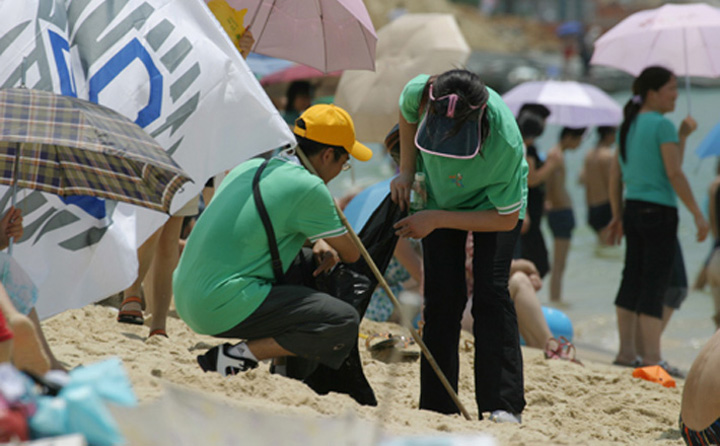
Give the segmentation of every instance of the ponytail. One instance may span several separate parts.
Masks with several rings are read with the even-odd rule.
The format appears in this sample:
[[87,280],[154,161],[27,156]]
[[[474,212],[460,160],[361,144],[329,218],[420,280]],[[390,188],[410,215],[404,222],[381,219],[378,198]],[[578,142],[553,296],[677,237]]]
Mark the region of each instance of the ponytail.
[[[458,107],[455,113],[456,124],[445,137],[455,135],[465,123],[472,120],[480,120],[480,137],[481,145],[485,142],[489,133],[490,127],[487,110],[485,108],[489,98],[489,91],[478,75],[467,70],[453,69],[431,78],[426,85],[426,91],[432,83],[435,97],[440,97],[452,93],[457,94],[462,100],[458,103]],[[428,109],[428,113],[445,113],[447,105],[434,102]],[[483,151],[481,146],[480,151],[481,157]]]
[[630,126],[639,113],[644,99],[639,100],[635,99],[641,96],[636,95],[625,104],[623,111],[624,119],[620,127],[619,140],[620,155],[622,160],[626,162],[626,139]]
[[646,99],[647,94],[650,90],[657,91],[673,78],[674,74],[669,70],[665,68],[657,66],[652,66],[644,69],[641,74],[637,77],[633,83],[632,90],[633,96],[626,104],[623,109],[624,119],[621,125],[618,144],[622,161],[626,161],[627,153],[626,139],[630,128],[633,122],[639,113]]

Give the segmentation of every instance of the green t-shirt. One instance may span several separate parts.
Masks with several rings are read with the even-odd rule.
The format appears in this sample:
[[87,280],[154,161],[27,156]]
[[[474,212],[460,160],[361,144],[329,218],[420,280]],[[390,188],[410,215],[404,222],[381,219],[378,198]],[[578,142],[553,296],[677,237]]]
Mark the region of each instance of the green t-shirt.
[[[510,110],[495,91],[488,87],[489,95],[488,103],[485,111],[489,120],[490,129],[487,140],[483,142],[480,153],[471,159],[457,159],[439,156],[419,151],[417,170],[426,173],[427,195],[427,208],[457,211],[486,210],[496,209],[499,214],[509,214],[520,211],[520,219],[524,218],[527,199],[527,182],[528,166],[524,157],[523,142],[515,119]],[[426,75],[418,75],[406,85],[400,97],[399,104],[404,118],[410,123],[420,122],[419,108],[423,90],[430,76]]]
[[[266,233],[255,204],[252,192],[252,179],[263,160],[254,159],[237,166],[223,181],[212,202],[202,213],[188,239],[173,278],[173,285],[176,307],[179,315],[193,330],[201,334],[215,335],[231,329],[246,318],[260,306],[270,291],[274,278]],[[260,191],[274,229],[281,260],[285,272],[308,238],[313,242],[321,238],[330,238],[342,235],[347,231],[337,215],[332,197],[323,181],[292,160],[276,157],[267,165],[260,182]]]
[[625,185],[625,199],[640,200],[672,207],[677,207],[677,196],[667,176],[661,152],[661,145],[665,143],[679,143],[678,132],[673,123],[658,112],[645,112],[638,115],[630,127],[626,139],[626,157],[625,162],[620,156],[620,164]]

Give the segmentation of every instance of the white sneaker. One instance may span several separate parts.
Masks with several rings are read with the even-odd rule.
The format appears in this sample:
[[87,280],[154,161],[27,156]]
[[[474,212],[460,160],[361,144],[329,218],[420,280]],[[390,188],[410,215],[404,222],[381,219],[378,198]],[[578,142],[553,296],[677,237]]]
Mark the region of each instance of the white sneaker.
[[521,414],[515,414],[508,412],[504,410],[497,410],[492,412],[490,416],[490,420],[499,423],[512,423],[521,424]]

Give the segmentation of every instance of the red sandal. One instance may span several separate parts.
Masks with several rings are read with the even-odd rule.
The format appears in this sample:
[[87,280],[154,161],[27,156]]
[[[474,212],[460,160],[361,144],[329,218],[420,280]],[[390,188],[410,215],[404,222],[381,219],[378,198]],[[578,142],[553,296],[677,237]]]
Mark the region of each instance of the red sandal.
[[139,297],[135,296],[129,296],[123,300],[120,306],[120,310],[117,317],[117,322],[138,325],[144,325],[144,319],[143,314],[141,310],[124,310],[122,309],[126,304],[131,303],[137,303],[142,306],[142,301]]
[[544,353],[546,359],[556,359],[567,360],[580,365],[583,366],[582,362],[576,358],[576,347],[565,337],[560,335],[559,339],[551,338],[547,341]]
[[157,335],[159,336],[163,336],[167,338],[169,338],[169,336],[167,334],[166,330],[162,329],[155,329],[151,331],[148,336],[148,339],[153,336]]

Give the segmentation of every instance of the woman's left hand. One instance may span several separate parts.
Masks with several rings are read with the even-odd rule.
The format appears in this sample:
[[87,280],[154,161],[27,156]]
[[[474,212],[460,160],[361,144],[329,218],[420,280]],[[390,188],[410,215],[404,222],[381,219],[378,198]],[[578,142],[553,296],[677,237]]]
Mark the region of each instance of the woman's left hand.
[[396,235],[402,237],[420,239],[425,237],[437,228],[434,217],[435,215],[435,211],[420,211],[397,222],[394,226]]

